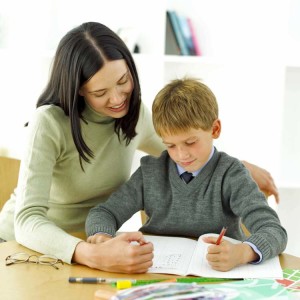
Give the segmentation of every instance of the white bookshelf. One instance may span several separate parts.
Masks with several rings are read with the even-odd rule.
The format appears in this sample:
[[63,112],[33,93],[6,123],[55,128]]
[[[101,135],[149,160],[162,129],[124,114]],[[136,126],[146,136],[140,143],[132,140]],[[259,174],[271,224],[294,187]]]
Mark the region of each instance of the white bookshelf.
[[[143,99],[149,108],[158,90],[171,79],[188,75],[200,78],[212,88],[218,99],[222,124],[222,134],[216,144],[219,149],[258,165],[270,171],[279,187],[283,189],[300,187],[300,100],[300,0],[163,0],[157,1],[135,0],[87,0],[84,4],[78,0],[26,0],[13,0],[0,2],[0,78],[1,86],[0,109],[0,155],[20,157],[22,150],[21,138],[22,127],[34,110],[36,101],[46,83],[52,57],[57,44],[61,37],[74,26],[87,21],[100,21],[116,31],[120,28],[134,28],[137,32],[137,40],[141,53],[134,56],[138,69],[141,82]],[[166,13],[168,9],[173,9],[191,18],[195,26],[203,56],[195,57],[164,55]],[[134,167],[139,164],[136,160]]]
[[[164,0],[158,1],[122,0],[90,0],[83,6],[80,0],[46,1],[27,0],[26,5],[20,0],[14,0],[1,5],[0,22],[3,26],[0,32],[0,79],[3,84],[0,117],[0,152],[9,153],[13,156],[18,156],[20,151],[17,136],[23,123],[27,121],[34,108],[36,100],[46,83],[51,60],[58,41],[70,28],[86,21],[100,21],[116,31],[120,28],[132,28],[136,30],[137,40],[141,53],[133,55],[138,67],[141,82],[143,99],[149,108],[158,90],[171,79],[188,75],[200,78],[210,86],[218,98],[223,129],[221,136],[216,145],[231,154],[259,165],[267,169],[271,172],[279,186],[300,186],[300,159],[298,154],[300,150],[300,122],[297,117],[297,113],[300,109],[298,102],[300,90],[298,83],[300,76],[300,0],[243,0]],[[191,18],[195,26],[203,56],[195,57],[164,55],[166,11],[172,9]],[[4,128],[10,128],[10,133]]]

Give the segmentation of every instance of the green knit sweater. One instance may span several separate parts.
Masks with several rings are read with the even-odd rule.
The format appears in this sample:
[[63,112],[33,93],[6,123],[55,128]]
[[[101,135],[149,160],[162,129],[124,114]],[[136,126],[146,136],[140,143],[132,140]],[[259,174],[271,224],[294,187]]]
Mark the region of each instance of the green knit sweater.
[[80,167],[79,156],[72,138],[69,117],[65,115],[60,107],[46,105],[37,109],[26,130],[28,134],[27,143],[21,165],[18,186],[15,193],[3,208],[0,214],[0,237],[6,240],[16,239],[20,243],[27,247],[39,252],[55,255],[66,262],[70,263],[75,248],[80,239],[73,237],[65,232],[84,231],[84,223],[89,210],[97,204],[106,201],[110,194],[129,178],[134,155],[136,149],[155,155],[159,155],[164,147],[153,128],[150,112],[142,105],[140,115],[136,130],[138,134],[127,147],[124,141],[120,142],[114,131],[114,118],[102,116],[87,106],[83,114],[88,123],[81,122],[83,138],[95,155],[90,164],[83,161],[84,173]]
[[87,218],[86,231],[89,236],[98,232],[102,232],[114,235],[121,225],[136,212],[144,209],[149,218],[147,222],[139,229],[143,232],[151,234],[185,236],[197,238],[206,233],[219,233],[223,226],[227,226],[226,235],[235,239],[244,241],[245,237],[240,227],[241,219],[252,234],[247,240],[256,246],[262,254],[262,261],[279,254],[285,249],[287,242],[287,232],[281,225],[277,214],[267,203],[265,197],[251,177],[248,171],[240,161],[223,152],[219,152],[215,149],[214,155],[198,175],[188,184],[184,183],[179,177],[175,163],[171,159],[165,150],[159,158],[148,156],[141,158],[141,166],[119,190],[112,194],[108,201],[93,208]]

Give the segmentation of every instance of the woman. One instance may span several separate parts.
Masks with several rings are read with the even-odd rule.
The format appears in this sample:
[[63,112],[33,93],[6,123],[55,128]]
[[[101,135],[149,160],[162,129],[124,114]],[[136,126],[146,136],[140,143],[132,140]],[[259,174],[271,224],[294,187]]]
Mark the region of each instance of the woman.
[[[81,25],[67,33],[60,42],[57,49],[49,81],[45,90],[38,99],[36,112],[27,127],[28,135],[27,144],[21,166],[18,186],[15,194],[6,204],[0,214],[0,238],[7,240],[16,239],[20,244],[39,252],[55,255],[68,263],[75,262],[106,271],[133,273],[143,273],[152,265],[153,249],[152,244],[146,244],[140,233],[126,233],[103,243],[90,244],[67,233],[69,232],[84,231],[84,223],[89,210],[97,204],[106,200],[110,194],[129,178],[134,152],[138,149],[153,155],[159,155],[164,148],[154,131],[150,114],[141,102],[140,87],[137,71],[130,52],[122,40],[112,31],[102,24],[92,22]],[[277,189],[269,173],[251,164],[246,164],[261,188],[278,196]],[[130,243],[136,240],[141,246]]]

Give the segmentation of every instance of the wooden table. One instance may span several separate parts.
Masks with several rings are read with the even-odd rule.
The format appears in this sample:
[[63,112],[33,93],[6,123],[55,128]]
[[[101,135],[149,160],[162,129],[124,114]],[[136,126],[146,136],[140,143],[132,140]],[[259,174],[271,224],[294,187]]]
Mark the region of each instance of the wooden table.
[[[91,284],[69,283],[68,278],[72,276],[77,277],[109,277],[143,279],[168,278],[177,276],[158,274],[145,274],[133,275],[112,273],[104,272],[79,265],[58,265],[59,271],[52,267],[43,265],[26,263],[15,265],[5,266],[5,259],[6,257],[17,252],[25,252],[31,254],[37,253],[24,247],[14,241],[0,244],[0,299],[3,300],[51,300],[93,300],[96,291],[103,287],[104,290],[111,291],[115,289],[109,285]],[[286,254],[281,254],[280,259],[282,268],[287,268],[300,269],[300,258]]]

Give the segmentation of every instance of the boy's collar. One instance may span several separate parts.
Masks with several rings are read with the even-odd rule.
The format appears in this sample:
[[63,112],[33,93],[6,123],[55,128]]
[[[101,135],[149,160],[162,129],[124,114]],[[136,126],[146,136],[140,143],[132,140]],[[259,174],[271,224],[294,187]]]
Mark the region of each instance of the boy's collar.
[[[214,153],[215,149],[215,148],[213,145],[211,152],[207,161],[201,168],[193,172],[192,173],[194,177],[197,176],[210,160],[212,157]],[[187,171],[179,165],[177,163],[176,165],[179,176],[183,173]]]

